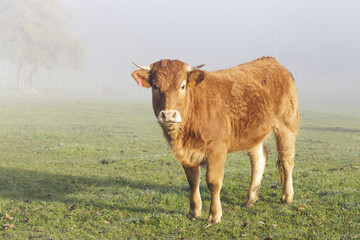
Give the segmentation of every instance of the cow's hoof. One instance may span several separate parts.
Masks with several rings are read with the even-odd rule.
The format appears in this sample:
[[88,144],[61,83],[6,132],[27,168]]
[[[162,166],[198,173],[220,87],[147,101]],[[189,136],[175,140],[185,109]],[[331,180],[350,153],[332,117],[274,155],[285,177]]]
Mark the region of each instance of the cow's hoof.
[[220,213],[216,214],[217,215],[210,214],[207,220],[208,223],[220,223],[222,215],[221,211]]
[[245,207],[251,207],[255,205],[256,201],[252,201],[248,200],[249,201],[245,201],[244,204]]
[[244,205],[245,207],[249,207],[254,206],[258,199],[258,197],[251,197],[253,198],[246,197],[245,202],[244,200]]
[[283,195],[282,194],[281,201],[286,204],[291,204],[293,201],[293,196],[289,196]]
[[190,215],[196,219],[199,219],[201,216],[201,210],[195,211],[197,210],[190,209],[189,212]]

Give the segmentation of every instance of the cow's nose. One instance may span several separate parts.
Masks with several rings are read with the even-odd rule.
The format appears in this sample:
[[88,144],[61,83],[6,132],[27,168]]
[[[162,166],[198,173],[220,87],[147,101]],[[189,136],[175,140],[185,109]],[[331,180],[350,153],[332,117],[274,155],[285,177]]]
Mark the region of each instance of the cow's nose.
[[161,110],[159,114],[158,119],[160,123],[176,123],[181,122],[181,118],[180,113],[176,110]]

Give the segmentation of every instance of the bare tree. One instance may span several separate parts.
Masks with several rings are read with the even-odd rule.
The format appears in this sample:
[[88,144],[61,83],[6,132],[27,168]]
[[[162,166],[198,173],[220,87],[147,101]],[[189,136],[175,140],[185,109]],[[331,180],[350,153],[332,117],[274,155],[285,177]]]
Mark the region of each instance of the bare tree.
[[22,82],[19,75],[25,64],[31,66],[31,70],[25,82],[31,89],[34,74],[38,71],[40,67],[69,66],[76,69],[80,67],[83,61],[85,50],[83,42],[68,26],[69,15],[65,11],[60,5],[58,0],[0,0],[0,57],[18,63],[18,68],[16,76],[17,86],[20,89]]

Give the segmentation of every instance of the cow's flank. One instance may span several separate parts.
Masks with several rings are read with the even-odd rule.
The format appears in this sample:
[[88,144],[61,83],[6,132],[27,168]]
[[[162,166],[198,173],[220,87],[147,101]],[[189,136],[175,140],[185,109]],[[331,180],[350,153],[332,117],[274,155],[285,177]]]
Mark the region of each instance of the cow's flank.
[[250,159],[252,169],[250,186],[245,201],[246,206],[252,206],[257,200],[267,155],[264,145],[265,139],[273,132],[276,139],[278,155],[278,164],[280,171],[283,188],[281,200],[286,203],[291,203],[293,199],[292,173],[294,165],[295,141],[299,126],[298,100],[294,81],[290,72],[271,57],[266,57],[228,69],[212,72],[200,70],[203,65],[196,67],[192,67],[187,64],[177,60],[163,60],[156,62],[149,66],[136,65],[141,69],[133,72],[132,76],[141,87],[152,87],[152,97],[154,113],[163,130],[165,136],[172,148],[172,152],[183,166],[191,189],[190,204],[190,214],[196,218],[201,217],[201,199],[199,190],[200,176],[200,165],[206,165],[206,181],[211,194],[211,203],[208,221],[215,223],[220,222],[222,211],[220,200],[220,193],[224,172],[224,166],[227,153],[242,150],[247,151]]

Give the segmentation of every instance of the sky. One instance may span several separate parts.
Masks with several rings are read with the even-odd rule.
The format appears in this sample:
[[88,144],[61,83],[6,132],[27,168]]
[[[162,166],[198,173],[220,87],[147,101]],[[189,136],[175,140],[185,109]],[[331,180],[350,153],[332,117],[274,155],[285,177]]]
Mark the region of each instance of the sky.
[[71,16],[70,25],[86,42],[88,51],[84,71],[103,78],[113,78],[121,86],[129,86],[130,91],[137,88],[130,75],[137,68],[132,65],[132,61],[145,66],[164,58],[178,59],[192,65],[206,64],[203,69],[210,71],[227,68],[265,56],[273,56],[293,73],[300,97],[312,99],[330,98],[337,99],[343,98],[360,100],[360,1],[354,0],[333,1],[329,0],[295,0],[291,1],[281,0],[224,0],[220,1],[206,0],[185,0],[179,1],[165,0],[59,0]]

